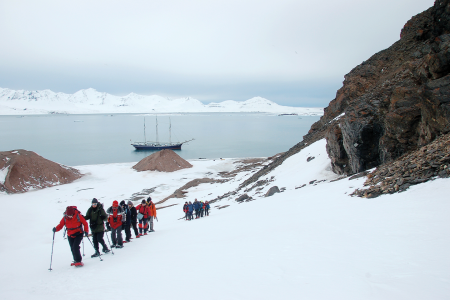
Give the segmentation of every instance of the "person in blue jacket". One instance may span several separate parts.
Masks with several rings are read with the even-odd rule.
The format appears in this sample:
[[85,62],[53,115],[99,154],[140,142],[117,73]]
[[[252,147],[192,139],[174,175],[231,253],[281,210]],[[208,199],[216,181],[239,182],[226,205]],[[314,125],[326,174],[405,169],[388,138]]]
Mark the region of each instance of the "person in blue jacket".
[[189,201],[188,208],[189,216],[189,220],[192,220],[193,219],[193,215],[194,205],[190,202]]
[[205,216],[209,216],[209,213],[210,205],[208,201],[206,201],[205,204]]
[[195,213],[196,215],[196,219],[200,217],[200,202],[195,199],[194,204]]

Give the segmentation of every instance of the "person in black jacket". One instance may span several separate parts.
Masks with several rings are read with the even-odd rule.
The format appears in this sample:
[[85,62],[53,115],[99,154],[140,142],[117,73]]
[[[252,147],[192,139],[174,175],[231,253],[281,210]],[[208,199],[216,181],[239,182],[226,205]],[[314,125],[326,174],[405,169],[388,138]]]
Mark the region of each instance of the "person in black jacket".
[[137,211],[132,202],[133,201],[128,201],[128,207],[130,211],[130,216],[131,224],[133,228],[136,238],[139,238],[140,236],[137,227]]
[[131,211],[123,199],[120,203],[125,215],[125,218],[122,223],[122,229],[125,230],[125,242],[130,242],[131,234],[130,228],[131,224]]
[[95,249],[95,253],[90,257],[96,257],[100,255],[99,250],[99,244],[101,244],[103,248],[103,252],[108,254],[109,250],[103,238],[105,229],[103,221],[107,219],[107,215],[104,209],[102,204],[98,202],[97,198],[93,198],[92,202],[92,206],[87,210],[85,218],[87,220],[89,220],[90,226],[92,232],[93,240],[93,244]]

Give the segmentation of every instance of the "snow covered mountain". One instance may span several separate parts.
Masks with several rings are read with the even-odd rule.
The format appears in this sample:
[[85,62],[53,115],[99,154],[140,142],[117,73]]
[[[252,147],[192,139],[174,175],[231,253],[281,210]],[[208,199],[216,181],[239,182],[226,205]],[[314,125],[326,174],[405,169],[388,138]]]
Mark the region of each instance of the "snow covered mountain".
[[323,115],[323,108],[314,108],[292,107],[282,106],[261,97],[257,97],[241,102],[229,100],[217,103],[204,104],[198,100],[188,97],[176,99],[171,99],[155,95],[148,96],[132,93],[122,97],[96,91],[92,88],[79,91],[73,94],[57,93],[49,90],[35,91],[15,90],[0,88],[0,115],[46,114],[51,113],[84,114],[109,113],[151,113],[190,112],[254,112],[277,113],[295,113],[301,115]]

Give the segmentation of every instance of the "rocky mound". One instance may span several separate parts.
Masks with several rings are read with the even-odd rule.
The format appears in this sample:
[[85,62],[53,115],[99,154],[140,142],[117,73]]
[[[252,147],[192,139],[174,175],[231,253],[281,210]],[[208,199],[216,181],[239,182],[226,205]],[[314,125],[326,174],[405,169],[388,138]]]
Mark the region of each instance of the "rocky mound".
[[376,197],[382,194],[390,194],[403,191],[412,185],[428,181],[438,177],[442,178],[446,178],[450,177],[450,134],[446,134],[441,136],[431,143],[419,149],[401,157],[393,163],[384,164],[366,176],[369,177],[363,185],[370,186],[366,189],[358,189],[352,195],[370,198]]
[[165,149],[150,155],[140,161],[135,165],[132,168],[138,171],[152,171],[171,172],[187,168],[191,168],[192,166],[191,164],[182,158],[172,150]]
[[82,176],[78,170],[73,168],[61,165],[46,159],[33,152],[24,150],[16,150],[12,151],[0,152],[0,191],[4,191],[8,193],[19,193],[34,189],[40,189],[51,186],[69,183],[81,177]]
[[354,174],[394,160],[399,157],[431,142],[437,137],[450,131],[450,0],[439,0],[429,9],[413,17],[401,31],[400,40],[387,49],[376,54],[352,70],[345,78],[342,88],[337,91],[336,98],[331,101],[320,120],[311,127],[310,134],[320,132],[330,121],[337,120],[325,133],[327,141],[327,151],[331,159],[334,172],[341,174]]

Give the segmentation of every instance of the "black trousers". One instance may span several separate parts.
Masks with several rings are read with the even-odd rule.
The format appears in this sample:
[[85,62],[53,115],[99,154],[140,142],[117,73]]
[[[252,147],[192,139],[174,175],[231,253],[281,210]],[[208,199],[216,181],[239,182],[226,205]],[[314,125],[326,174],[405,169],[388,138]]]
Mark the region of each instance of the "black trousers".
[[209,216],[209,209],[207,208],[205,208],[205,216]]
[[139,233],[137,227],[137,222],[133,222],[132,225],[135,235],[136,237]]
[[131,237],[131,232],[130,228],[131,226],[130,224],[122,223],[122,228],[125,232],[125,240],[129,242]]
[[80,262],[82,261],[82,257],[80,251],[80,245],[83,238],[83,234],[81,232],[72,236],[68,236],[68,240],[71,250],[73,257],[74,262]]
[[107,247],[103,237],[104,237],[104,232],[95,232],[97,233],[92,233],[93,238],[93,242],[95,250],[98,251],[99,251],[99,245],[100,243],[103,247],[103,249],[107,249]]

